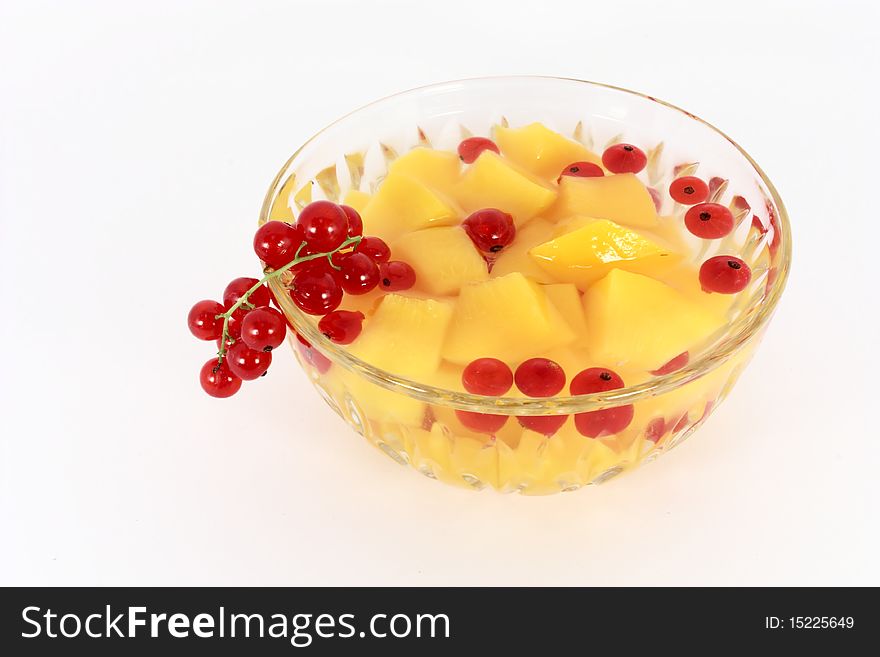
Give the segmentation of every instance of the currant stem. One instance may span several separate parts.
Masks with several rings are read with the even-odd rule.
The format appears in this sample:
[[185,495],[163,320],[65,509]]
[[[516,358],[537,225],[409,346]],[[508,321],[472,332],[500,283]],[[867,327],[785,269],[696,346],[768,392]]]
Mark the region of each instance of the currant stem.
[[291,268],[301,263],[326,257],[332,266],[337,269],[331,258],[334,254],[350,246],[359,244],[363,237],[355,236],[347,239],[333,251],[315,253],[300,257],[300,253],[307,244],[304,240],[297,249],[294,259],[281,267],[268,273],[240,297],[236,303],[223,313],[215,316],[215,318],[223,318],[223,325],[221,346],[218,352],[218,365],[222,363],[227,351],[227,344],[229,339],[228,322],[235,311],[244,306],[250,309],[255,308],[249,301],[250,295],[257,291],[261,286],[270,280],[277,278]]

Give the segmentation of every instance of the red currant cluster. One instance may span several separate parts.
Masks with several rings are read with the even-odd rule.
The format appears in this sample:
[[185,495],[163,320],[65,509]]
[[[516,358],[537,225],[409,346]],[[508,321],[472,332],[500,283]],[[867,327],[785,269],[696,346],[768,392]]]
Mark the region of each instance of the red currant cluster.
[[[407,289],[415,283],[415,271],[405,262],[390,260],[390,250],[382,239],[363,235],[363,221],[355,209],[326,201],[316,201],[305,207],[294,224],[270,220],[256,231],[253,244],[255,253],[266,266],[263,279],[237,278],[229,284],[223,294],[223,303],[205,299],[193,305],[188,317],[190,332],[201,340],[217,340],[218,354],[201,368],[200,382],[205,392],[214,397],[228,397],[236,393],[244,380],[252,380],[265,375],[271,362],[271,351],[284,341],[287,322],[281,312],[269,306],[273,300],[265,282],[289,272],[292,276],[287,286],[291,300],[306,313],[321,316],[318,329],[331,340],[340,344],[349,344],[359,335],[364,317],[363,313],[337,310],[345,294],[360,295],[379,287],[390,291]],[[326,371],[329,361],[298,335],[303,356],[321,371]]]
[[188,314],[188,326],[194,336],[203,340],[217,340],[218,356],[205,363],[200,371],[200,382],[205,392],[216,397],[229,397],[239,390],[243,380],[252,380],[265,375],[271,362],[271,350],[283,341],[285,334],[285,321],[280,312],[269,306],[270,296],[269,290],[262,282],[252,278],[237,278],[228,285],[223,294],[223,303],[211,300],[203,300],[196,303]]
[[[530,397],[539,398],[551,397],[560,393],[565,386],[566,376],[562,367],[554,361],[546,358],[533,358],[522,362],[513,373],[507,364],[495,358],[482,358],[473,361],[466,366],[462,374],[462,384],[469,393],[490,396],[500,396],[506,394],[514,384],[520,392]],[[633,417],[633,405],[574,414],[575,427],[582,435],[592,438],[619,433],[629,425]],[[613,390],[624,387],[624,383],[619,375],[605,368],[589,368],[580,372],[572,380],[569,387],[572,396]],[[456,414],[462,424],[474,431],[495,435],[508,421],[508,416],[456,410]],[[517,421],[523,427],[550,437],[560,429],[567,419],[567,415],[547,416],[518,416]]]

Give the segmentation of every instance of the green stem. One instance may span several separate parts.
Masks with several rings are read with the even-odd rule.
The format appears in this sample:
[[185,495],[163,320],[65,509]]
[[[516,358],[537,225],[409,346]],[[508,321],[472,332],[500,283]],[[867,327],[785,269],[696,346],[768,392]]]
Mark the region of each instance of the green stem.
[[332,262],[331,257],[337,252],[350,246],[359,244],[363,236],[355,236],[347,239],[337,248],[328,252],[315,253],[300,257],[300,253],[306,245],[305,240],[297,249],[294,259],[281,267],[266,274],[246,292],[224,313],[216,315],[215,318],[223,318],[223,326],[221,346],[218,352],[218,365],[222,363],[227,351],[227,343],[229,339],[228,323],[234,312],[243,306],[250,308],[255,307],[249,301],[249,297],[268,281],[279,277],[291,268],[301,263],[325,257],[335,269],[340,269]]

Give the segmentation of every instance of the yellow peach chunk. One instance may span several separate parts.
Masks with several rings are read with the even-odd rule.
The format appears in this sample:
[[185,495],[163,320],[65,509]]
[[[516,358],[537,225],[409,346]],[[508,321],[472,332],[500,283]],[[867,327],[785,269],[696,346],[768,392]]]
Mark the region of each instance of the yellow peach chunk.
[[581,215],[575,215],[557,221],[554,225],[553,237],[558,237],[575,231],[599,220],[598,219]]
[[372,316],[384,297],[384,291],[378,287],[365,294],[357,295],[345,294],[341,303],[338,309],[342,310],[362,312],[368,318]]
[[571,343],[576,338],[574,333],[538,285],[528,280],[521,273],[513,273],[506,276],[464,286],[461,290],[447,338],[443,348],[443,357],[454,363],[465,364],[479,357],[494,357],[509,363],[515,363],[559,346]]
[[394,294],[387,294],[382,300],[371,319],[365,323],[362,333],[348,349],[353,355],[373,365],[398,375],[417,379],[435,372],[441,363],[441,352],[453,314],[453,304],[447,301],[415,298]]
[[405,425],[420,426],[425,413],[425,403],[404,394],[386,389],[370,381],[358,373],[339,368],[333,375],[348,392],[351,399],[349,403],[357,409],[357,414],[364,420],[371,420],[377,422],[399,423]]
[[550,186],[517,167],[494,152],[485,151],[468,168],[455,188],[453,193],[454,197],[468,213],[485,208],[497,208],[511,214],[517,227],[548,208],[555,201],[556,193]]
[[651,274],[671,268],[680,259],[676,254],[635,231],[605,219],[600,219],[531,249],[529,255],[557,281],[571,283],[583,290],[615,268],[620,268],[639,273]]
[[[440,364],[440,352],[452,314],[452,303],[443,301],[413,298],[389,293],[383,297],[372,317],[365,321],[363,331],[349,349],[351,354],[376,367],[387,370],[397,375],[418,380],[435,372]],[[400,393],[384,389],[357,373],[339,368],[338,375],[366,418],[381,421],[393,421],[420,426],[425,410],[424,403]]]
[[658,279],[676,289],[699,305],[720,315],[726,315],[738,297],[737,295],[711,293],[703,290],[699,280],[699,273],[697,269],[690,265],[675,268],[657,275]]
[[357,190],[349,190],[345,195],[343,199],[342,204],[349,206],[356,210],[357,212],[362,214],[364,210],[371,198],[370,194]]
[[628,173],[589,178],[564,177],[560,183],[558,200],[546,215],[555,219],[562,219],[576,215],[581,215],[601,219],[607,219],[620,224],[641,228],[654,228],[659,221],[654,203],[646,188],[634,174]]
[[582,145],[536,122],[521,128],[506,128],[502,126],[495,126],[493,133],[494,139],[504,156],[517,165],[537,176],[555,182],[566,166],[575,162],[587,161],[601,165],[601,158]]
[[698,304],[668,285],[649,277],[619,269],[612,269],[604,278],[592,285],[584,295],[587,329],[590,339],[589,351],[597,365],[614,368],[625,366],[650,370],[658,368],[682,352],[698,346],[725,323],[725,318]]
[[417,287],[435,295],[455,295],[464,284],[488,280],[488,271],[486,262],[476,249],[471,240],[460,226],[445,227],[430,228],[406,234],[393,243],[391,248],[395,258],[410,263],[416,273]]
[[587,335],[586,322],[581,296],[575,285],[567,283],[544,285],[543,290],[550,301],[554,305],[577,336],[576,344],[582,344],[586,342]]
[[416,147],[395,160],[389,167],[389,174],[400,175],[405,175],[424,184],[428,187],[446,194],[450,193],[460,174],[461,161],[456,153],[423,147]]
[[388,242],[407,232],[429,227],[455,225],[460,221],[459,213],[452,203],[420,182],[404,175],[389,174],[361,212],[364,224],[364,234],[377,236]]
[[553,236],[554,224],[540,218],[536,218],[518,228],[514,241],[500,253],[492,268],[490,275],[494,278],[502,277],[515,272],[521,273],[530,279],[540,283],[554,283],[553,279],[547,271],[540,267],[536,263],[527,253],[531,248],[548,240]]

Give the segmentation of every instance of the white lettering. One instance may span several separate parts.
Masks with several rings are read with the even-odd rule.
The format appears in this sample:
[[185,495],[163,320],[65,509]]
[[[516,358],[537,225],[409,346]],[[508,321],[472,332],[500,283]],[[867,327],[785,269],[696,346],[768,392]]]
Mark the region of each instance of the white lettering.
[[[74,614],[66,614],[60,618],[60,630],[62,635],[67,638],[73,638],[79,635],[81,628],[81,622],[78,616]],[[75,625],[75,631],[71,633],[65,630],[65,622],[68,620],[73,620]]]
[[346,628],[351,631],[344,634],[339,632],[337,636],[341,638],[349,638],[354,636],[356,631],[353,625],[346,620],[349,619],[353,619],[355,615],[351,614],[341,614],[338,620],[340,626]]
[[[298,614],[292,617],[292,622],[294,630],[290,640],[291,645],[298,647],[306,647],[310,645],[312,641],[311,635],[303,631],[309,627],[311,616],[311,614]],[[302,640],[303,642],[298,643],[298,640]],[[304,619],[304,623],[300,622]]]
[[387,633],[379,634],[375,629],[375,621],[380,618],[387,618],[387,615],[383,614],[377,614],[373,616],[370,622],[370,629],[372,635],[378,638],[383,638],[387,636]]
[[170,634],[176,638],[184,638],[189,636],[189,618],[184,614],[179,613],[173,614],[168,618],[168,629]]
[[151,614],[151,632],[150,630],[151,637],[156,638],[159,636],[159,623],[166,620],[167,614]]
[[91,623],[93,619],[101,619],[101,614],[91,614],[86,618],[85,625],[85,630],[87,635],[92,638],[101,638],[102,635],[97,633],[93,633],[91,629]]
[[146,608],[141,606],[137,607],[129,607],[128,612],[129,617],[128,630],[128,638],[135,638],[137,633],[137,626],[146,626],[146,620],[138,617],[138,614],[146,612]]
[[316,618],[315,627],[317,635],[322,638],[331,638],[335,635],[333,631],[326,633],[322,631],[324,627],[328,627],[331,630],[335,629],[335,620],[333,616],[328,614],[321,614]]
[[58,616],[50,611],[52,610],[47,610],[44,615],[46,622],[46,635],[51,638],[57,638],[58,635],[52,632],[51,625],[52,619]]
[[36,628],[36,631],[30,634],[22,632],[21,636],[24,638],[33,638],[39,636],[42,629],[40,624],[36,621],[28,617],[28,614],[32,611],[40,612],[40,607],[30,606],[22,609],[22,619]]
[[230,637],[236,637],[236,632],[235,628],[237,620],[245,620],[245,637],[250,638],[250,625],[252,620],[257,620],[259,627],[259,632],[256,636],[262,637],[264,634],[264,621],[262,615],[256,614],[251,615],[239,614],[232,614],[230,620]]
[[214,626],[215,622],[213,617],[209,614],[201,613],[196,616],[193,621],[193,630],[196,635],[201,638],[211,638],[214,634]]
[[421,638],[421,628],[422,620],[426,620],[430,621],[430,637],[436,637],[436,624],[438,620],[442,619],[444,624],[444,638],[450,638],[449,628],[450,624],[448,616],[444,614],[438,614],[434,615],[428,614],[420,614],[416,616],[416,636]]
[[[398,638],[406,637],[409,633],[411,629],[411,622],[409,618],[404,614],[397,614],[391,618],[390,627],[392,635]],[[397,620],[402,619],[406,622],[406,629],[403,633],[398,633],[395,629],[395,625]]]
[[106,635],[109,639],[112,629],[116,634],[120,638],[125,636],[119,628],[117,624],[122,620],[124,614],[118,614],[111,622],[112,614],[110,605],[106,605]]
[[281,614],[274,614],[270,617],[274,622],[269,627],[268,633],[270,637],[275,638],[287,637],[288,621],[287,617]]

